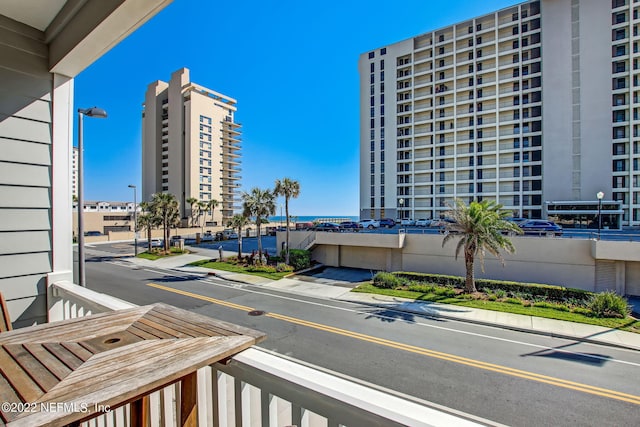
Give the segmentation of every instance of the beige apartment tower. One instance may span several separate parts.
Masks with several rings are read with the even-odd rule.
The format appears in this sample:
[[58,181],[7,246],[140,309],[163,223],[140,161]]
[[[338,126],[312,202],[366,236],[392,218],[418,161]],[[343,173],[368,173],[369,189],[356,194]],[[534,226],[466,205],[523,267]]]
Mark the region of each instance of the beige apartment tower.
[[429,218],[443,217],[456,197],[466,202],[481,199],[496,200],[518,217],[555,219],[567,227],[595,227],[597,223],[598,193],[602,192],[602,225],[611,228],[640,225],[640,82],[640,32],[640,3],[629,0],[536,0],[519,4],[364,53],[359,58],[360,88],[360,217]]
[[191,82],[188,69],[183,68],[173,73],[169,82],[157,81],[148,85],[143,109],[142,164],[142,199],[148,202],[154,193],[161,192],[173,194],[179,200],[182,218],[190,217],[191,207],[185,200],[192,198],[207,202],[213,199],[219,202],[212,221],[207,214],[206,219],[209,225],[224,225],[233,216],[240,179],[240,126],[235,120],[236,100]]

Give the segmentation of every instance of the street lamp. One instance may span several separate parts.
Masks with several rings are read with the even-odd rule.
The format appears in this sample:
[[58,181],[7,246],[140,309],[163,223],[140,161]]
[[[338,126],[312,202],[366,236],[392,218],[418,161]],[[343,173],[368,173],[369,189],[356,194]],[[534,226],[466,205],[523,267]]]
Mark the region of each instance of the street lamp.
[[403,211],[402,209],[404,205],[404,199],[402,198],[401,197],[398,201],[400,208],[400,215],[397,216],[401,219],[403,218]]
[[133,190],[134,209],[133,213],[134,227],[134,256],[136,256],[137,258],[138,252],[138,243],[137,220],[137,204],[136,185],[128,185],[128,188],[132,188]]
[[79,285],[86,287],[85,266],[84,239],[84,234],[83,211],[84,205],[83,182],[83,116],[102,118],[107,118],[107,113],[102,109],[94,107],[87,109],[78,109],[78,183],[77,187],[78,191],[78,250],[79,261],[78,266]]
[[604,196],[604,193],[600,191],[596,195],[596,196],[598,200],[598,240],[600,240],[601,234],[602,223],[601,214],[602,204],[602,200]]

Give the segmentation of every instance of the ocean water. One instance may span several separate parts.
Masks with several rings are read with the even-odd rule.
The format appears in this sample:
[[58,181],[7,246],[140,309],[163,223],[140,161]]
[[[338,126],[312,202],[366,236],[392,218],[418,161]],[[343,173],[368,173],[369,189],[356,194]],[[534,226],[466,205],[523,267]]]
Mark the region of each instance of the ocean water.
[[[359,221],[359,216],[343,215],[329,216],[325,215],[317,216],[295,216],[291,215],[289,219],[293,222],[315,222],[313,221],[325,222],[329,220],[341,219],[345,221]],[[286,221],[286,216],[274,216],[268,218],[270,222],[275,224],[283,222],[282,223]]]

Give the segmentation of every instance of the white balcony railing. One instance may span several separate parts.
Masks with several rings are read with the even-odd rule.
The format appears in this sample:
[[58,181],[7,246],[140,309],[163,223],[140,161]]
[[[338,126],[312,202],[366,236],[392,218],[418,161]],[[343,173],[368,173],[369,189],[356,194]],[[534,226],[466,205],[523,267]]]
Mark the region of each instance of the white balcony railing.
[[[465,426],[478,425],[473,417],[430,403],[408,398],[397,393],[370,385],[257,347],[253,347],[235,355],[225,364],[218,363],[198,370],[198,425],[203,426],[364,426]],[[67,319],[136,306],[125,301],[81,287],[69,282],[56,282],[49,287],[50,321]],[[180,388],[177,383],[149,395],[147,406],[151,426],[177,426],[180,418]],[[130,426],[130,409],[128,405],[84,423],[83,426]]]

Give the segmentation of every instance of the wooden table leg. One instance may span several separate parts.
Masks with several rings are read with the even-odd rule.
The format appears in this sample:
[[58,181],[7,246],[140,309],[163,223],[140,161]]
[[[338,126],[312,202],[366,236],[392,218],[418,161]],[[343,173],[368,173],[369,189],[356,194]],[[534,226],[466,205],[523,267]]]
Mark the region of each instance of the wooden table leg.
[[193,372],[193,373],[185,377],[181,381],[181,394],[180,426],[189,427],[196,427],[198,422],[197,401],[197,372]]
[[149,420],[149,396],[147,395],[135,401],[130,404],[130,416],[131,420],[130,427],[147,427]]

